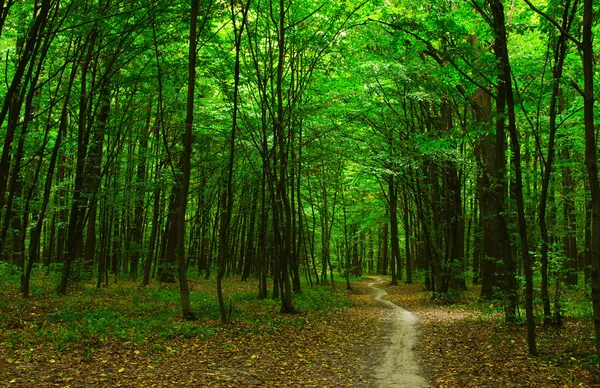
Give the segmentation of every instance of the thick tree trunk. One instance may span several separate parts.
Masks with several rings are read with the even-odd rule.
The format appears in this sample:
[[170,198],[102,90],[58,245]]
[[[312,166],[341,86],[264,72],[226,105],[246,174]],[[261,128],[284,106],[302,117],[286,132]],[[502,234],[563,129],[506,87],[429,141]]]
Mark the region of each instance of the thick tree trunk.
[[[501,287],[500,281],[501,265],[500,260],[502,260],[499,231],[497,222],[495,201],[504,200],[495,198],[492,182],[496,167],[495,148],[493,135],[485,135],[480,138],[476,151],[478,160],[482,165],[482,170],[477,180],[481,223],[483,227],[481,271],[481,297],[487,299],[495,299],[495,290]],[[482,89],[477,89],[473,97],[475,121],[481,126],[491,125],[491,96]]]
[[[442,268],[446,291],[457,290],[466,290],[466,285],[464,277],[464,254],[465,250],[464,245],[465,226],[463,217],[461,184],[457,167],[453,161],[447,161],[444,167],[444,208],[446,217],[445,222],[445,260]],[[453,128],[453,123],[451,107],[447,101],[442,101],[441,114],[443,131],[448,134]]]

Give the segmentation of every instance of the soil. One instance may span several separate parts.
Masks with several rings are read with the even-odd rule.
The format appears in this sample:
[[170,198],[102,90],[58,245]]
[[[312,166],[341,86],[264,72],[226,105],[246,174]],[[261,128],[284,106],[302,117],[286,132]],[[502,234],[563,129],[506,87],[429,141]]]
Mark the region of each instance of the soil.
[[389,293],[376,286],[385,282],[380,278],[373,278],[375,282],[370,283],[369,287],[375,295],[375,300],[387,308],[391,309],[389,337],[382,350],[384,356],[374,375],[373,382],[376,387],[417,388],[427,386],[427,382],[421,374],[421,369],[413,349],[419,337],[418,318],[410,312],[387,300],[381,299]]

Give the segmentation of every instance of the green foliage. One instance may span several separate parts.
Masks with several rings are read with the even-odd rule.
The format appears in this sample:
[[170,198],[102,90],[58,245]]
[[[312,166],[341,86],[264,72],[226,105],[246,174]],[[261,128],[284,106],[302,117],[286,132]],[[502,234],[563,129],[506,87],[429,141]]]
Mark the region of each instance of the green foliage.
[[589,287],[584,285],[580,286],[569,287],[565,288],[564,293],[561,299],[561,307],[562,307],[564,316],[589,320],[592,315],[592,310],[591,297]]
[[[201,5],[199,44],[194,102],[193,147],[185,251],[196,260],[202,232],[214,239],[219,232],[223,173],[230,144],[235,146],[232,189],[231,251],[259,237],[260,214],[266,214],[265,240],[269,250],[276,239],[271,221],[282,215],[277,179],[294,178],[286,186],[292,200],[293,245],[301,247],[301,264],[313,259],[319,273],[328,253],[336,289],[344,289],[345,275],[363,273],[367,254],[362,251],[363,267],[350,263],[351,251],[373,247],[375,260],[382,257],[379,232],[390,217],[387,179],[395,178],[395,189],[406,204],[418,266],[429,266],[419,249],[427,245],[444,258],[455,243],[447,226],[454,221],[473,221],[473,233],[481,233],[479,221],[472,219],[481,196],[478,180],[487,173],[480,154],[485,139],[493,139],[496,97],[491,99],[489,122],[476,119],[474,95],[478,88],[496,94],[498,70],[493,48],[494,30],[474,7],[490,5],[479,2],[440,1],[424,2],[374,0],[363,4],[336,0],[325,3],[284,1],[285,39],[278,39],[277,11],[269,1],[260,0],[250,3],[247,25],[241,29],[237,135],[231,139],[234,67],[234,26],[227,4]],[[187,111],[185,87],[188,67],[188,3],[162,0],[145,4],[77,2],[56,2],[56,14],[40,34],[31,57],[24,56],[24,42],[39,13],[31,2],[14,2],[0,34],[0,53],[6,58],[0,96],[6,96],[20,60],[27,59],[27,71],[40,72],[38,80],[18,80],[24,97],[32,92],[31,113],[24,106],[9,110],[24,133],[8,146],[5,175],[15,167],[17,143],[23,139],[22,167],[11,211],[16,221],[40,216],[44,227],[40,249],[51,262],[64,252],[71,207],[85,201],[76,219],[97,228],[79,227],[81,251],[95,232],[98,246],[89,259],[77,258],[71,264],[71,290],[76,292],[30,320],[0,316],[12,344],[28,339],[18,330],[39,330],[40,336],[61,346],[88,338],[144,341],[151,337],[169,339],[209,336],[220,315],[213,280],[196,283],[191,305],[202,322],[181,324],[178,320],[179,290],[174,284],[139,288],[127,282],[130,259],[150,255],[150,229],[160,234],[152,253],[160,258],[153,270],[177,276],[176,266],[163,260],[173,185],[182,170],[176,163],[182,154],[181,141]],[[586,286],[565,288],[563,278],[571,271],[562,248],[562,238],[575,232],[580,254],[583,250],[587,196],[581,99],[576,86],[582,83],[581,51],[568,40],[564,79],[550,77],[557,29],[520,1],[507,8],[508,43],[517,108],[516,118],[523,159],[526,212],[534,258],[536,318],[540,319],[540,233],[536,225],[540,176],[549,146],[550,92],[557,81],[562,90],[554,161],[548,219],[550,236],[549,287],[565,316],[587,318],[592,314]],[[231,318],[258,331],[305,324],[303,313],[348,307],[343,296],[330,287],[307,287],[294,297],[300,316],[278,317],[279,301],[257,299],[256,290],[229,286],[224,292]],[[35,221],[14,229],[11,220],[0,219],[9,232],[0,263],[0,293],[12,296],[18,295],[23,268],[11,264],[20,236],[28,245]],[[52,262],[46,269],[35,263],[31,296],[52,299],[64,264]],[[99,134],[102,139],[99,179],[84,175],[85,192],[75,191],[78,156],[90,155]],[[459,175],[461,214],[452,214],[447,188],[450,169]],[[40,179],[48,174],[49,157],[63,125],[65,130],[56,168],[46,192]],[[442,275],[466,280],[473,275],[463,262],[440,263]],[[111,285],[97,290],[89,280],[98,275],[100,259],[110,266]],[[509,197],[505,214],[515,252],[519,251],[513,199]],[[497,289],[496,298],[483,305],[484,314],[499,316],[508,294]],[[577,220],[570,226],[560,206],[571,200]],[[437,297],[444,303],[455,303],[464,296],[454,291]],[[28,306],[17,297],[10,302],[7,315]],[[559,5],[552,2],[542,7],[553,17],[560,18]],[[581,28],[578,15],[570,31],[578,40]],[[560,175],[570,169],[574,183],[569,188]],[[49,209],[41,215],[43,190],[49,195]],[[0,123],[0,143],[4,145],[8,120]],[[97,201],[97,219],[89,221],[92,199]],[[423,280],[428,272],[417,269],[413,278]],[[98,121],[108,100],[106,124]],[[218,246],[211,241],[209,257],[214,259]],[[246,254],[237,250],[229,265]],[[401,250],[410,243],[400,233]],[[273,130],[283,125],[283,140]],[[425,242],[425,227],[434,235]],[[92,138],[86,147],[78,142]],[[515,177],[510,163],[507,175]],[[504,259],[495,257],[498,268]]]
[[19,282],[20,279],[21,269],[11,263],[0,261],[0,287],[2,287],[1,291],[4,293],[9,285],[13,285]]
[[300,311],[322,311],[323,313],[331,309],[341,309],[349,307],[349,303],[345,297],[340,293],[332,290],[330,286],[317,286],[313,287],[305,287],[302,294],[296,296],[295,302]]
[[[0,329],[4,331],[10,347],[16,344],[29,345],[41,340],[52,344],[57,349],[65,350],[77,344],[92,344],[112,340],[145,343],[151,341],[167,341],[185,338],[207,338],[215,334],[215,327],[219,319],[219,309],[214,287],[214,279],[198,285],[191,295],[195,313],[201,320],[193,322],[181,322],[178,306],[180,296],[178,286],[156,284],[143,288],[122,279],[106,288],[97,288],[82,278],[77,287],[77,293],[63,297],[57,297],[52,290],[34,297],[32,306],[28,301],[17,298],[7,303],[5,293],[0,298]],[[343,309],[349,307],[349,303],[342,293],[328,286],[305,287],[302,294],[296,295],[295,302],[301,314],[284,318],[279,315],[280,302],[269,299],[257,300],[256,283],[247,284],[227,279],[225,290],[228,303],[231,307],[231,319],[239,325],[250,327],[252,332],[277,331],[287,326],[302,327],[307,323],[306,314],[323,314],[332,309]],[[9,274],[16,268],[3,264],[3,279],[7,279],[6,287],[16,288],[17,276]],[[39,285],[49,280],[43,270],[37,269],[34,275],[34,288],[40,290],[45,289]],[[24,320],[23,316],[16,315],[16,311],[27,311],[31,318]],[[38,306],[48,312],[37,311]]]

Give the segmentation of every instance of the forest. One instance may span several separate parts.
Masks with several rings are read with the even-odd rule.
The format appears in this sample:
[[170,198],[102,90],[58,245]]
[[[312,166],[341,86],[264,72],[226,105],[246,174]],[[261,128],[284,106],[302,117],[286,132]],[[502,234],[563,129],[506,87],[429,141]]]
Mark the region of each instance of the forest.
[[[431,386],[517,386],[527,376],[527,386],[593,386],[600,383],[600,188],[598,165],[600,26],[600,4],[591,0],[435,0],[423,3],[404,0],[151,0],[0,0],[0,367],[0,381],[12,386],[203,386],[377,386],[376,363],[361,366],[360,358],[378,360],[396,313],[373,300],[373,287],[385,288],[392,303],[416,313],[420,333],[415,354]],[[123,365],[138,362],[135,374]],[[438,366],[455,359],[447,369]]]

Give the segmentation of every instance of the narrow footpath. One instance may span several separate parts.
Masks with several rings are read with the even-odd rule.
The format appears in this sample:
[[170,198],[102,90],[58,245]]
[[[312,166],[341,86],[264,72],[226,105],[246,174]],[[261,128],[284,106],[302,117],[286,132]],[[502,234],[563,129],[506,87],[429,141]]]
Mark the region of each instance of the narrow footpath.
[[389,334],[389,343],[385,344],[383,361],[374,373],[373,380],[374,385],[378,387],[413,388],[427,387],[426,381],[421,375],[421,369],[417,361],[413,349],[418,337],[418,330],[417,328],[418,318],[410,312],[387,300],[381,299],[389,293],[374,285],[380,285],[385,282],[380,278],[374,278],[375,282],[369,283],[369,287],[375,295],[375,300],[380,303],[393,310],[390,320],[391,327]]

